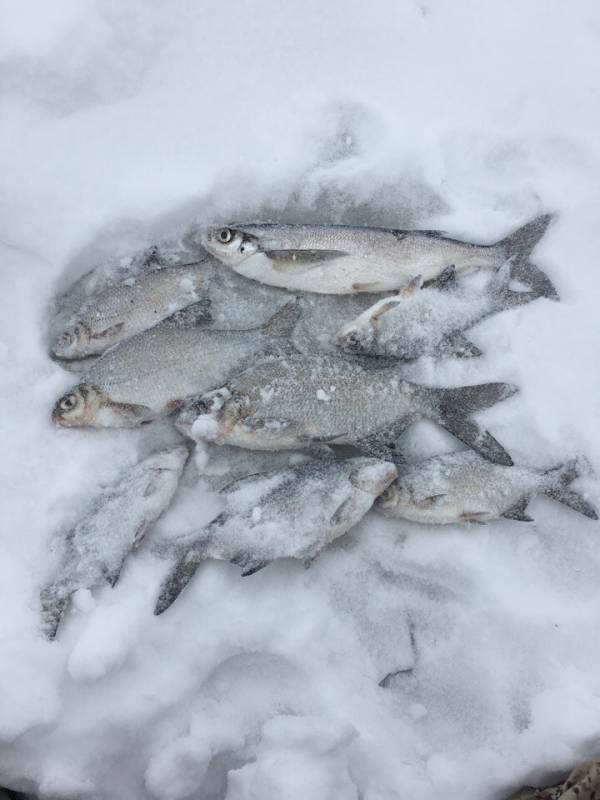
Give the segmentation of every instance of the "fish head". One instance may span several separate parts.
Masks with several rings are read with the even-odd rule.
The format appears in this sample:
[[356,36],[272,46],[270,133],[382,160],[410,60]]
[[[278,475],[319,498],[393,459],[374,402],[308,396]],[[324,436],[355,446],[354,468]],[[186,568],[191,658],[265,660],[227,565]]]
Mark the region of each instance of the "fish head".
[[259,244],[257,238],[238,229],[227,227],[214,227],[206,230],[202,237],[202,244],[209,253],[228,266],[234,267],[259,251]]
[[402,511],[408,509],[414,505],[412,494],[408,487],[404,486],[400,480],[395,480],[385,489],[377,499],[375,505],[376,509],[385,516],[402,516]]
[[197,441],[217,441],[224,413],[224,407],[231,394],[226,386],[217,390],[189,398],[185,403],[183,408],[175,420],[175,428],[184,435]]
[[337,334],[334,341],[336,346],[346,352],[356,354],[363,354],[368,353],[374,342],[376,332],[375,327],[370,318],[363,314],[341,329]]
[[147,407],[138,405],[113,402],[99,387],[90,384],[82,383],[61,397],[56,403],[52,413],[52,419],[54,423],[62,427],[133,427],[152,421],[156,415]]
[[349,474],[349,480],[354,487],[369,494],[374,498],[378,497],[388,489],[392,483],[397,477],[397,467],[391,462],[380,459],[370,458],[360,458],[358,459],[352,459],[354,463]]
[[52,419],[55,424],[64,427],[75,427],[91,425],[102,405],[102,393],[94,387],[87,384],[80,384],[65,394],[56,402],[52,414]]
[[74,324],[69,327],[61,334],[57,338],[51,349],[54,356],[58,358],[69,359],[77,358],[88,354],[88,350],[92,336],[90,329],[83,321],[79,320]]

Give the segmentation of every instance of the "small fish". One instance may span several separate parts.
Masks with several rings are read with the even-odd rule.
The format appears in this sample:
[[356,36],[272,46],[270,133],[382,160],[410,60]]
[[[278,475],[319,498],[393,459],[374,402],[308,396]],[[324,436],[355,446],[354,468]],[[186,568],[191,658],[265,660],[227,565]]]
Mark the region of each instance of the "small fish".
[[381,299],[340,330],[335,339],[335,344],[344,351],[363,355],[392,357],[409,360],[425,355],[453,355],[459,357],[481,356],[481,350],[464,336],[463,332],[485,318],[504,310],[526,304],[539,297],[536,292],[510,290],[511,273],[510,264],[505,263],[482,290],[457,285],[454,279],[454,268],[450,267],[441,277],[442,286],[423,287],[420,277],[414,280],[397,295]]
[[129,552],[140,543],[149,528],[169,505],[177,488],[188,454],[187,447],[181,446],[156,453],[140,462],[114,484],[106,488],[94,501],[84,517],[63,539],[64,550],[58,577],[41,591],[42,627],[48,639],[54,638],[72,593],[81,588],[90,588],[106,582],[113,586],[119,577],[124,561]]
[[243,576],[252,574],[276,559],[295,558],[310,563],[320,551],[359,522],[371,507],[376,497],[384,491],[396,477],[396,468],[392,463],[373,458],[361,457],[338,461],[315,461],[281,470],[245,477],[223,488],[220,493],[225,502],[225,511],[193,537],[192,543],[186,546],[177,563],[163,583],[154,614],[160,614],[172,604],[193,576],[201,562],[210,558],[230,561],[241,567]]
[[535,494],[543,493],[592,519],[598,519],[597,511],[580,495],[568,487],[581,474],[577,461],[572,461],[543,472],[517,466],[509,468],[488,462],[472,451],[464,451],[434,457],[415,464],[398,466],[399,477],[376,502],[376,509],[386,516],[396,517],[427,524],[455,524],[473,522],[485,522],[503,517],[523,521],[533,521],[526,511],[527,504]]
[[288,289],[330,294],[350,294],[360,292],[382,292],[400,289],[419,274],[425,281],[437,278],[447,268],[453,264],[458,274],[478,268],[498,268],[509,259],[519,263],[519,279],[531,276],[531,281],[548,279],[540,271],[525,262],[550,223],[551,215],[543,215],[533,220],[494,245],[479,245],[448,238],[438,231],[404,231],[395,229],[328,225],[249,224],[207,229],[202,242],[207,251],[223,263],[243,275],[264,283]]
[[79,384],[58,400],[52,414],[53,421],[59,426],[130,427],[149,422],[176,410],[187,396],[207,391],[222,384],[232,373],[260,354],[288,347],[288,339],[300,313],[296,303],[292,301],[282,308],[262,327],[245,330],[219,330],[171,325],[167,321],[122,343],[103,355],[82,378]]
[[506,383],[494,383],[450,389],[428,387],[399,379],[396,367],[376,369],[335,357],[294,355],[289,357],[265,360],[231,379],[222,389],[188,400],[176,422],[177,429],[193,438],[251,449],[274,450],[307,447],[315,443],[360,445],[367,452],[379,455],[379,443],[397,439],[408,425],[422,416],[434,421],[491,461],[511,465],[511,458],[498,442],[468,417],[471,413],[488,407],[516,393],[516,388]]
[[151,327],[200,299],[200,294],[205,288],[205,272],[191,264],[186,266],[171,267],[146,272],[121,284],[103,289],[89,301],[72,324],[58,336],[51,349],[54,356],[63,359],[78,359],[101,353],[116,344]]

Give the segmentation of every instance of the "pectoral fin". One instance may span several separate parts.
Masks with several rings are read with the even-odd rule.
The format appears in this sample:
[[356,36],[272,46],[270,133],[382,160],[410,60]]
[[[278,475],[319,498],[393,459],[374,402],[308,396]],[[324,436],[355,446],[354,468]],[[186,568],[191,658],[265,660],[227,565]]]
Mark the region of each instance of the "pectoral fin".
[[148,407],[136,404],[118,403],[110,402],[108,404],[110,408],[120,419],[122,426],[135,426],[153,421],[157,415]]
[[371,322],[375,323],[386,313],[398,305],[398,300],[392,300],[382,304],[371,316],[370,319]]
[[336,526],[342,522],[347,511],[352,507],[354,498],[350,497],[343,501],[332,515],[330,519],[330,526]]
[[502,513],[502,517],[518,521],[529,522],[533,521],[532,517],[525,513],[528,502],[528,498],[524,498],[506,511]]
[[438,499],[443,497],[446,495],[442,493],[443,494],[438,494],[429,496],[423,499],[424,500],[415,501],[415,505],[420,509],[427,510],[425,509],[430,509],[434,506]]
[[303,269],[316,267],[323,262],[348,256],[347,252],[334,250],[289,250],[273,250],[265,251],[265,255],[272,261],[273,268],[277,271],[286,272],[296,269],[300,270]]
[[122,322],[116,324],[93,336],[94,339],[101,339],[110,337],[117,334],[124,327],[124,323]]

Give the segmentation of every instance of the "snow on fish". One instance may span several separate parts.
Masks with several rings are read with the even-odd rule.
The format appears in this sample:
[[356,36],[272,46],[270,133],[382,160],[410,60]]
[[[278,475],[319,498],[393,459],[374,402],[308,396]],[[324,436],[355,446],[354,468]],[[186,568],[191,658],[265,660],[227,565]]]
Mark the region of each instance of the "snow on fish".
[[530,253],[541,238],[552,219],[551,215],[542,215],[493,245],[474,244],[449,238],[437,231],[414,230],[410,231],[381,228],[332,225],[240,224],[231,227],[209,228],[203,236],[202,242],[207,251],[224,264],[243,275],[260,282],[287,289],[330,294],[349,294],[359,292],[380,292],[400,289],[419,274],[425,281],[435,279],[448,267],[453,265],[459,274],[479,268],[498,268],[508,260],[514,260],[519,278],[530,284],[550,283],[544,273],[527,263]]
[[474,522],[485,522],[503,517],[523,521],[533,521],[526,511],[527,504],[534,495],[542,493],[592,519],[598,519],[597,512],[586,499],[570,488],[570,483],[580,476],[578,461],[571,461],[545,471],[538,471],[520,466],[506,467],[486,461],[471,450],[434,457],[415,464],[398,466],[399,477],[378,499],[375,506],[383,515],[429,524],[452,524]]
[[267,359],[232,378],[224,387],[203,396],[188,399],[176,421],[179,430],[193,438],[252,449],[274,450],[307,447],[317,443],[358,445],[367,452],[389,456],[389,451],[382,451],[380,444],[397,440],[409,424],[422,417],[433,420],[489,460],[508,465],[512,464],[510,456],[488,431],[483,431],[468,415],[489,407],[515,393],[517,388],[507,383],[493,383],[455,388],[435,388],[400,380],[396,367],[374,368],[330,356],[295,356]]
[[264,326],[245,330],[219,330],[173,325],[167,321],[127,340],[103,355],[82,378],[80,383],[58,400],[52,414],[53,421],[60,426],[129,427],[149,422],[178,408],[186,396],[209,390],[222,384],[231,373],[260,354],[289,347],[289,337],[300,313],[297,303],[291,302],[282,308]]
[[63,547],[62,559],[56,578],[41,591],[42,625],[45,635],[50,639],[54,638],[72,593],[81,588],[90,588],[106,582],[113,586],[118,578],[125,559],[131,549],[138,545],[150,527],[170,503],[177,488],[188,454],[187,447],[181,446],[156,453],[140,462],[97,496],[85,516],[66,535],[59,538],[56,544]]
[[242,478],[223,488],[221,494],[226,504],[224,511],[187,543],[176,564],[162,585],[154,613],[160,614],[172,604],[193,576],[201,562],[210,558],[230,561],[240,566],[244,576],[252,574],[275,559],[294,558],[309,562],[330,543],[344,534],[368,512],[377,496],[387,488],[397,475],[396,467],[392,463],[374,458],[359,457],[338,461],[318,459],[301,465]]
[[479,356],[481,352],[462,332],[488,317],[501,311],[526,304],[540,296],[534,291],[512,291],[509,287],[511,279],[511,264],[505,263],[483,289],[458,286],[454,278],[455,270],[451,267],[438,279],[442,285],[425,287],[420,276],[414,280],[397,295],[380,300],[341,329],[335,338],[336,345],[344,351],[358,354],[393,357],[409,360],[425,355],[451,355],[461,357]]
[[55,357],[65,359],[77,359],[101,353],[116,344],[155,325],[180,310],[198,301],[205,286],[204,270],[188,265],[149,271],[118,285],[105,288],[92,298],[76,316],[76,320],[58,335],[51,349]]

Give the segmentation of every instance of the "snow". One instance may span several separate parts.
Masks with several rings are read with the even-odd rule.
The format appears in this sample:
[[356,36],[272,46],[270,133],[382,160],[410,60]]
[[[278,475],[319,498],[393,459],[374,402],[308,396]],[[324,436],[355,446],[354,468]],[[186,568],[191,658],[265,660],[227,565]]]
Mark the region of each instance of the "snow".
[[[436,228],[491,242],[542,211],[559,214],[534,254],[559,289],[561,304],[542,300],[481,322],[475,335],[485,357],[463,361],[423,359],[402,374],[433,384],[454,385],[502,379],[519,385],[521,394],[478,416],[519,462],[542,467],[582,452],[600,474],[599,272],[600,126],[600,9],[593,0],[572,4],[528,0],[474,4],[468,0],[391,0],[245,4],[237,0],[206,4],[103,0],[2,3],[0,33],[0,277],[0,438],[0,526],[4,553],[0,563],[0,784],[56,798],[212,799],[414,800],[495,798],[556,773],[597,752],[600,712],[598,617],[600,610],[598,526],[541,497],[529,505],[536,522],[439,529],[370,517],[317,558],[310,569],[284,561],[243,580],[237,567],[207,562],[172,609],[157,619],[151,613],[167,565],[150,541],[129,558],[117,587],[80,591],[55,643],[40,639],[37,597],[50,569],[49,546],[56,531],[77,521],[93,495],[154,449],[176,439],[168,426],[108,431],[58,430],[49,421],[52,405],[74,380],[48,357],[47,313],[56,292],[97,263],[120,262],[165,237],[177,241],[195,220],[286,219]],[[189,532],[208,521],[217,503],[212,493],[195,485],[194,474],[185,476],[179,502],[158,525],[156,536]],[[422,422],[407,433],[403,449],[412,460],[455,446],[443,433]],[[598,505],[598,483],[589,479],[577,485]]]

